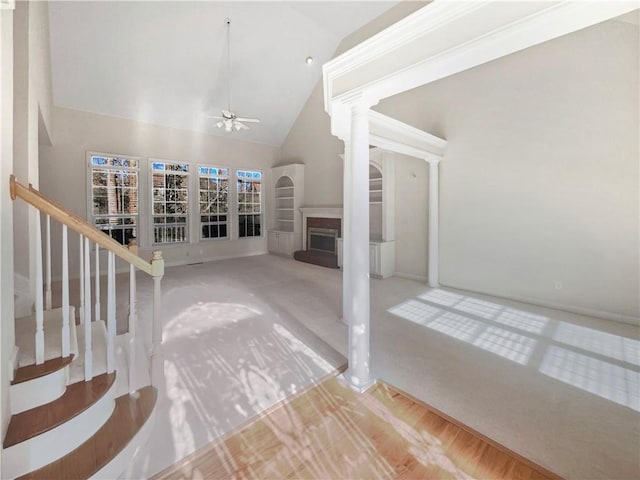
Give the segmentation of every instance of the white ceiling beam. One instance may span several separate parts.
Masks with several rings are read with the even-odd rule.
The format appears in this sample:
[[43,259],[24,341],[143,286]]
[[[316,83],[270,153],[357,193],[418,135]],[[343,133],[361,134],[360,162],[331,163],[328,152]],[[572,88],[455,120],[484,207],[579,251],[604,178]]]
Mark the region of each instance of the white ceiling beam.
[[332,117],[334,106],[343,104],[339,100],[358,92],[372,104],[386,98],[558,37],[616,17],[639,8],[639,0],[563,1],[520,2],[490,1],[454,2],[437,0],[428,5],[324,65],[323,70],[325,101],[325,108]]

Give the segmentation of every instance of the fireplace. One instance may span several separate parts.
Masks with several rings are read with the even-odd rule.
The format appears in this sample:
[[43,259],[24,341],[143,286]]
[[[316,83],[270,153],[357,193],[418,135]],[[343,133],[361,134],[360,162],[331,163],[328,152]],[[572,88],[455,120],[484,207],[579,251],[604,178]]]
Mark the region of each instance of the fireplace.
[[[308,210],[320,210],[320,208],[315,209],[303,209],[303,228],[305,228],[303,239],[303,249],[294,253],[294,258],[297,260],[331,268],[338,268],[337,259],[337,250],[338,244],[337,240],[340,236],[342,227],[340,217],[321,216],[323,213]],[[329,215],[334,214],[334,212],[330,212]]]
[[318,251],[328,253],[335,255],[337,255],[337,245],[338,231],[337,229],[325,228],[309,227],[307,237],[307,250]]

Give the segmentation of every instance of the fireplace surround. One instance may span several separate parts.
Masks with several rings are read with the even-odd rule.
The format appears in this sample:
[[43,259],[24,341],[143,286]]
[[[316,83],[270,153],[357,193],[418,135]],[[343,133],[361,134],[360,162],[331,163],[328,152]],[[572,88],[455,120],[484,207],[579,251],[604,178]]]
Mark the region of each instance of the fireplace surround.
[[301,261],[331,268],[338,268],[338,240],[341,236],[342,230],[342,208],[336,207],[314,207],[304,208],[300,209],[303,214],[303,249],[294,253],[294,259]]

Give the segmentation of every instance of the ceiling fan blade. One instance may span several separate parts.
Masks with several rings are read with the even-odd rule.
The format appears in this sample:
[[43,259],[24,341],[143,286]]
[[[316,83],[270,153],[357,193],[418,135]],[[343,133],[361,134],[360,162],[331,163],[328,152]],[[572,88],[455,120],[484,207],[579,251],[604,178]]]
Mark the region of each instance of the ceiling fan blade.
[[225,118],[220,116],[208,115],[207,113],[206,117],[209,118],[213,119],[222,120]]
[[259,119],[251,118],[241,118],[239,117],[235,119],[238,121],[250,123],[259,123],[260,121]]

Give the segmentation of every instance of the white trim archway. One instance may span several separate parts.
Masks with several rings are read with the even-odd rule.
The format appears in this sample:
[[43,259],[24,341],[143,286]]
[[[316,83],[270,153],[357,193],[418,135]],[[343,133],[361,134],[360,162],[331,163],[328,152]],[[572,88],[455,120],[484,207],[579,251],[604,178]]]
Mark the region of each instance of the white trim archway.
[[507,2],[494,0],[455,1],[435,0],[426,6],[327,63],[323,65],[324,105],[331,118],[331,133],[345,142],[344,195],[344,218],[343,295],[349,299],[345,314],[349,324],[348,357],[349,367],[344,377],[353,388],[362,391],[373,383],[369,358],[369,288],[368,267],[369,224],[368,184],[369,144],[429,161],[429,285],[438,286],[438,247],[437,243],[438,165],[444,153],[446,141],[370,110],[381,100],[510,54],[624,14],[638,8],[637,0]]

